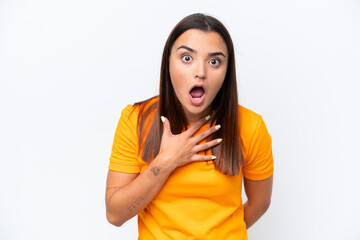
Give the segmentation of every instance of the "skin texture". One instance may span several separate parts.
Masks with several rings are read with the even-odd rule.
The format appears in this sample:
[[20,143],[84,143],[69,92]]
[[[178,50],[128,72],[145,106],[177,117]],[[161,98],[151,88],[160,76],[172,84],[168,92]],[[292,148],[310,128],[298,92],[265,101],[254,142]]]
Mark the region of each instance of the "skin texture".
[[[170,123],[165,117],[163,134],[159,154],[141,174],[133,174],[116,172],[109,170],[107,178],[106,194],[105,198],[106,204],[106,213],[108,221],[115,226],[120,226],[128,220],[139,213],[159,192],[171,173],[178,167],[197,161],[212,161],[213,155],[198,155],[197,153],[208,149],[219,144],[218,139],[200,144],[198,143],[218,130],[213,126],[196,135],[192,136],[208,121],[204,117],[211,112],[211,104],[222,85],[226,74],[228,50],[225,43],[220,35],[214,32],[205,32],[198,30],[190,29],[182,34],[175,42],[171,50],[170,61],[170,74],[175,93],[183,107],[187,120],[191,127],[177,136],[171,133]],[[271,178],[261,181],[255,181],[244,179],[244,185],[248,200],[244,205],[245,221],[248,228],[256,222],[266,211],[270,203],[272,187],[272,176]],[[202,86],[205,90],[205,97],[201,104],[195,106],[190,100],[190,91],[194,85]]]
[[[212,32],[205,32],[195,29],[190,29],[182,34],[174,43],[170,56],[170,77],[177,97],[182,105],[187,119],[190,125],[203,116],[205,116],[210,113],[212,103],[216,95],[223,84],[227,68],[228,57],[228,52],[226,44],[219,33]],[[190,98],[190,91],[194,85],[202,86],[205,90],[205,100],[198,106],[191,103]]]

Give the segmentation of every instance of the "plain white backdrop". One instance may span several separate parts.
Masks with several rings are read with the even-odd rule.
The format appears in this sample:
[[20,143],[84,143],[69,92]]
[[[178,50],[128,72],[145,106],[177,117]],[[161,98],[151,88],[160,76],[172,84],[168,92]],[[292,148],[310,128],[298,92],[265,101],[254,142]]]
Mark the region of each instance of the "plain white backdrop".
[[330,239],[360,240],[359,216],[360,212],[359,174],[360,164],[359,150],[360,120],[359,106],[360,74],[360,0],[247,1],[91,1],[79,0],[51,1],[39,0],[19,1],[1,0],[0,8],[0,240],[31,239],[42,240],[55,239],[137,239],[137,225],[135,217],[119,228],[110,225],[105,218],[105,183],[113,137],[121,111],[127,104],[142,100],[157,94],[162,50],[168,35],[177,22],[189,14],[197,12],[207,13],[216,17],[226,25],[233,39],[236,51],[239,99],[240,104],[262,115],[272,136],[275,167],[272,205],[264,217],[248,231],[249,239],[279,240]]

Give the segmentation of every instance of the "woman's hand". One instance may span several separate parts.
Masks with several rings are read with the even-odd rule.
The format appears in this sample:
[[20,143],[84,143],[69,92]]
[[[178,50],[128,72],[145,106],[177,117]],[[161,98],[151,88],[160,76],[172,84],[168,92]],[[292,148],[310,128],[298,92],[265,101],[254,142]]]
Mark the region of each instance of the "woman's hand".
[[213,160],[217,157],[213,155],[198,155],[197,153],[208,149],[215,146],[221,142],[221,139],[215,139],[211,141],[205,143],[199,144],[202,140],[206,138],[213,133],[217,131],[220,127],[220,125],[213,126],[195,136],[193,136],[204,124],[208,122],[209,116],[207,118],[203,118],[198,121],[192,126],[188,129],[180,134],[176,135],[171,133],[170,123],[168,119],[164,117],[161,117],[163,123],[164,129],[159,153],[157,157],[159,157],[164,161],[171,162],[171,164],[174,169],[180,166],[186,165],[191,162],[200,161],[204,161]]
[[213,126],[194,136],[193,135],[207,122],[206,118],[201,119],[192,126],[186,131],[175,136],[171,133],[169,121],[164,117],[164,130],[159,153],[156,157],[141,174],[133,174],[109,171],[108,176],[107,183],[106,202],[107,218],[109,222],[116,226],[120,226],[125,222],[140,212],[143,208],[147,206],[160,190],[174,169],[180,166],[182,166],[191,162],[200,161],[212,160],[214,155],[198,155],[197,153],[205,150],[219,144],[218,139],[212,140],[208,142],[200,144],[198,143],[213,133],[218,130],[220,126]]

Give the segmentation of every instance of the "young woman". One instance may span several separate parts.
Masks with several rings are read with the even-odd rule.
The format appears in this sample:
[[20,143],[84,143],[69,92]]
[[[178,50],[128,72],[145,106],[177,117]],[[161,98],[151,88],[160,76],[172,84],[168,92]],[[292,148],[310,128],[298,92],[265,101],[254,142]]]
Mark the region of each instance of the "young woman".
[[[116,131],[110,159],[106,195],[106,212],[108,221],[116,226],[120,226],[134,216],[138,214],[139,239],[247,239],[246,229],[253,225],[266,211],[271,203],[273,164],[271,138],[260,115],[238,105],[234,51],[231,37],[223,24],[213,17],[201,14],[193,14],[180,21],[171,32],[164,49],[162,61],[159,95],[142,102],[127,106],[122,112]],[[248,199],[243,205],[241,195],[242,181]]]

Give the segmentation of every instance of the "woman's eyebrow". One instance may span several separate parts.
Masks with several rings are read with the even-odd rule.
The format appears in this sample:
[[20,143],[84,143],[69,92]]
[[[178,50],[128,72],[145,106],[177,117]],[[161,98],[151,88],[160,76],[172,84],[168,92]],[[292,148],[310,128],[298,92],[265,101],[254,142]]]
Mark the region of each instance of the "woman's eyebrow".
[[189,47],[184,45],[181,46],[176,49],[178,50],[182,48],[183,48],[193,53],[196,53],[196,51]]
[[[178,50],[182,48],[187,50],[193,53],[197,53],[197,51],[187,46],[183,45],[177,48],[177,50]],[[216,56],[221,55],[225,58],[226,58],[225,54],[222,52],[215,52],[207,54],[210,56]]]
[[225,58],[226,58],[225,54],[221,52],[212,52],[214,53],[209,53],[209,56],[214,56],[221,55]]

